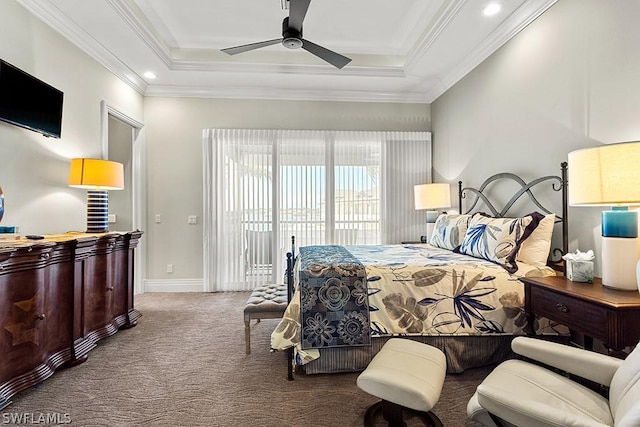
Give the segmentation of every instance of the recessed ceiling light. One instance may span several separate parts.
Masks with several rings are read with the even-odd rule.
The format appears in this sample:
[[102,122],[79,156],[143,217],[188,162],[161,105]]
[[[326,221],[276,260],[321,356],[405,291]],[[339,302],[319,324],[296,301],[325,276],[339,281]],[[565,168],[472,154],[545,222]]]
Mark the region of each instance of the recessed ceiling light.
[[502,3],[490,3],[483,9],[482,13],[486,16],[491,16],[496,14],[500,11],[502,7]]
[[156,74],[152,72],[148,71],[143,74],[145,78],[151,79],[155,79],[156,78]]

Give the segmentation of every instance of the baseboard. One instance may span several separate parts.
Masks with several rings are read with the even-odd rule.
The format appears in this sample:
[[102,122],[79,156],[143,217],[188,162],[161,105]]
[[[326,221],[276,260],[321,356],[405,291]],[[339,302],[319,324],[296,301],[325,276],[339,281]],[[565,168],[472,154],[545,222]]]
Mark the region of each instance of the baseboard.
[[187,279],[177,280],[155,279],[146,279],[144,282],[144,292],[204,292],[204,279]]

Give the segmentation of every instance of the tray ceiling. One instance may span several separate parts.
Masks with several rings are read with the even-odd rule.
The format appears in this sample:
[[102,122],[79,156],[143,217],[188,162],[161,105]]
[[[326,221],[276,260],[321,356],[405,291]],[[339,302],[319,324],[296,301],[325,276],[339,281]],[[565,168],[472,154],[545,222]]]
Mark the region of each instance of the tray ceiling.
[[[233,56],[223,53],[219,49],[281,37],[281,25],[288,12],[278,0],[17,0],[27,9],[146,96],[181,96],[264,99],[367,101],[430,103],[551,6],[557,0],[502,0],[500,13],[485,17],[482,12],[490,0],[312,0],[304,24],[304,38],[351,58],[352,62],[339,70],[301,49],[293,50],[277,45]],[[149,71],[156,75],[154,79],[144,76]]]

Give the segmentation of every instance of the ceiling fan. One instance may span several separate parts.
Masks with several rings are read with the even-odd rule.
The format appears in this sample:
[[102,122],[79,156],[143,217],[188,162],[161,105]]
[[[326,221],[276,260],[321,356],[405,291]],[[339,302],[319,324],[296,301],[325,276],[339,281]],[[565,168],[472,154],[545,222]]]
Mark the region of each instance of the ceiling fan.
[[282,38],[275,39],[228,48],[221,50],[229,55],[233,55],[273,45],[280,43],[284,46],[290,49],[296,49],[301,48],[340,69],[350,62],[351,59],[304,39],[302,33],[302,25],[311,0],[290,0],[289,11],[289,16],[284,19],[282,25]]

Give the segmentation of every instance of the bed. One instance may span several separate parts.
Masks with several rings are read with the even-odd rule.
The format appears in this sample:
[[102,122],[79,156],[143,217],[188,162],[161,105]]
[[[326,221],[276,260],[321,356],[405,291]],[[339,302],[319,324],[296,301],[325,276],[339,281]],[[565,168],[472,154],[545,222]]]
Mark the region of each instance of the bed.
[[[461,372],[466,369],[502,361],[510,355],[510,341],[515,336],[530,333],[560,337],[569,334],[565,327],[543,318],[528,318],[524,311],[524,289],[518,277],[554,275],[563,270],[561,255],[568,251],[567,229],[566,163],[562,163],[560,176],[547,176],[527,182],[512,173],[501,173],[488,178],[478,188],[458,186],[460,213],[439,215],[429,244],[414,244],[351,246],[324,245],[301,247],[296,255],[289,258],[290,301],[284,316],[271,335],[272,349],[292,351],[294,363],[308,374],[361,371],[366,367],[371,359],[389,338],[400,336],[435,345],[446,354],[448,372]],[[561,210],[555,213],[543,206],[535,192],[543,186],[550,193],[561,193]],[[495,189],[504,181],[515,183],[517,190],[510,197]],[[530,212],[519,217],[510,213],[515,205]],[[554,230],[562,239],[561,248],[552,248]],[[490,198],[506,200],[500,210]],[[531,206],[522,208],[523,199]]]

